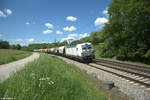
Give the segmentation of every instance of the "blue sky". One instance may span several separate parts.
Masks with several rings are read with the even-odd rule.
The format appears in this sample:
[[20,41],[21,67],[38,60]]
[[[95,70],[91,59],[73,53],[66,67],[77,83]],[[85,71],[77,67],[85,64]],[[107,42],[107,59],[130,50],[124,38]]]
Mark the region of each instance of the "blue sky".
[[103,25],[108,22],[107,8],[111,0],[0,0],[0,39],[9,41],[12,44],[16,44],[27,45],[33,43],[51,43],[55,40],[59,41],[63,41],[69,39],[73,39],[75,40],[90,35],[91,32],[100,30]]

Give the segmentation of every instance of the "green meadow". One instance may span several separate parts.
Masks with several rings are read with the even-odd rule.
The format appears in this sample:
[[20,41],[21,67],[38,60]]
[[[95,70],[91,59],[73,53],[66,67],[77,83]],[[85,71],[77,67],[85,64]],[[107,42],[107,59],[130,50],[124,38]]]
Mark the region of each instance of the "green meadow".
[[50,55],[45,54],[41,54],[39,59],[35,60],[35,61],[28,64],[27,64],[23,70],[17,72],[13,75],[7,80],[2,83],[0,83],[0,98],[13,98],[13,100],[106,100],[106,97],[103,95],[85,80],[85,77],[80,74],[76,73],[78,72],[72,68],[73,66],[57,58],[49,56]]
[[31,52],[23,51],[16,50],[6,49],[0,49],[0,65],[3,64],[4,64],[14,61],[24,58],[31,55],[32,53]]

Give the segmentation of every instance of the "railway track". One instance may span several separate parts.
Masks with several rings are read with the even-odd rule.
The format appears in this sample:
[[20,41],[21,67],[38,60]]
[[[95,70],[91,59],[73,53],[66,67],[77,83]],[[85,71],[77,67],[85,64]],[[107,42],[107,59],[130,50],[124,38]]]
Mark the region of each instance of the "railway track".
[[141,66],[128,64],[118,62],[105,60],[98,59],[94,59],[93,61],[94,62],[87,65],[91,65],[89,66],[102,70],[117,76],[120,77],[124,78],[131,81],[135,83],[137,83],[144,86],[145,87],[146,87],[150,88],[150,67]]

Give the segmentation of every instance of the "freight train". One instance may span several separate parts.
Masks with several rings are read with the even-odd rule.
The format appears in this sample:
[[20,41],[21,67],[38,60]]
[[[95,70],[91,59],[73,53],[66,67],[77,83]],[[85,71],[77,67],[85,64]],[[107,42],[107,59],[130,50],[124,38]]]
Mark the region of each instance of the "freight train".
[[94,48],[93,50],[92,44],[87,42],[88,43],[82,43],[74,45],[68,46],[64,46],[51,48],[43,49],[36,49],[33,51],[38,52],[43,52],[57,55],[66,57],[72,59],[77,60],[83,62],[92,62],[92,59],[96,58],[95,57],[94,52]]

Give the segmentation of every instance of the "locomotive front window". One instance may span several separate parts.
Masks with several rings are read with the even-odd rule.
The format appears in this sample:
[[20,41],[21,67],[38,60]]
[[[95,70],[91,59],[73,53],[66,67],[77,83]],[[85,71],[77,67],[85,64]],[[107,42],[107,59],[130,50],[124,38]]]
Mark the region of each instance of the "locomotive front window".
[[85,50],[87,48],[84,47],[81,49]]
[[92,47],[90,46],[88,46],[88,49],[92,49]]

